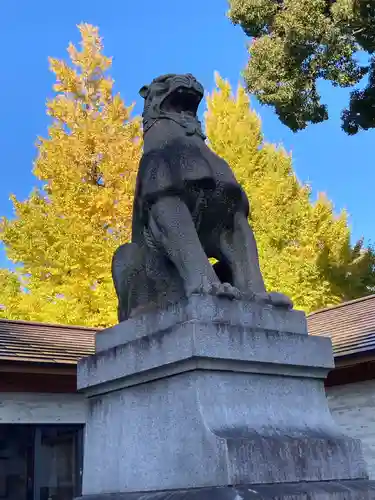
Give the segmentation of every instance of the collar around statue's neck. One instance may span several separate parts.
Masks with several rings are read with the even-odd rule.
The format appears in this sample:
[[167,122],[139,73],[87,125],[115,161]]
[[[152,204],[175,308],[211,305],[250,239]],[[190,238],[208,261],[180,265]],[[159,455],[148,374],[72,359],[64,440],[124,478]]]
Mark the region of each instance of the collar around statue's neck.
[[155,124],[162,121],[165,122],[170,121],[175,123],[180,126],[187,136],[197,135],[205,141],[206,137],[202,131],[201,124],[198,119],[194,118],[182,117],[175,117],[170,114],[163,114],[156,117],[148,117],[145,119],[143,119],[143,132],[144,136],[151,131]]

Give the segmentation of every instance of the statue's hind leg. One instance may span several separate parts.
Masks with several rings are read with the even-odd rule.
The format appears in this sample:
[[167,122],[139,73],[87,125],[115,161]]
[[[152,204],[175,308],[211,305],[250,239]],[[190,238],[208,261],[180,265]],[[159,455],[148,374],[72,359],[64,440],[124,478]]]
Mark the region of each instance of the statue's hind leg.
[[127,243],[119,247],[114,254],[112,261],[112,275],[115,288],[118,298],[118,318],[119,322],[126,320],[135,313],[152,307],[155,294],[154,284],[152,280],[148,278],[147,274],[144,248],[141,247],[135,243]]
[[256,244],[253,232],[244,214],[238,211],[234,216],[232,227],[227,228],[222,231],[220,239],[220,250],[232,271],[232,284],[245,294],[258,294],[265,293],[265,285],[260,271],[258,253]]
[[220,250],[224,258],[231,269],[232,273],[232,283],[243,295],[253,299],[270,303],[277,306],[288,307],[292,307],[292,303],[289,298],[282,294],[278,293],[267,293],[259,265],[259,260],[256,242],[253,232],[244,213],[238,212],[234,215],[232,227],[223,230],[220,239]]

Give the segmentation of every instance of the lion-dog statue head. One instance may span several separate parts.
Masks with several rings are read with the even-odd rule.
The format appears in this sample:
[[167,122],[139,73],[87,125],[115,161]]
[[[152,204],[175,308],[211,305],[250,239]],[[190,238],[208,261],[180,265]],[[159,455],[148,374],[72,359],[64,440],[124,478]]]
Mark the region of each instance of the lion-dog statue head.
[[143,115],[143,130],[145,135],[157,120],[167,119],[172,120],[185,128],[188,135],[197,134],[205,139],[200,123],[197,117],[197,111],[200,103],[204,95],[204,90],[201,84],[190,74],[179,75],[173,74],[166,74],[156,78],[148,85],[143,86],[138,93],[145,99]]

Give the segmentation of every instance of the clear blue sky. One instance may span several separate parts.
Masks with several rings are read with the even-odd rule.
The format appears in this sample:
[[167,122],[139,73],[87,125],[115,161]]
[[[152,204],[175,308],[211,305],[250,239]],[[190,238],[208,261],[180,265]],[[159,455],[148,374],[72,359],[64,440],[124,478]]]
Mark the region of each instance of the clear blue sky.
[[[0,127],[0,141],[2,181],[0,185],[0,215],[12,216],[12,208],[8,195],[13,192],[20,199],[26,198],[36,182],[31,172],[36,150],[34,145],[38,135],[46,135],[48,120],[45,114],[45,101],[52,93],[53,76],[48,69],[48,56],[65,57],[68,41],[78,42],[79,37],[76,25],[82,21],[98,25],[104,38],[105,54],[114,57],[112,75],[116,82],[116,87],[127,103],[137,102],[136,112],[140,110],[139,88],[154,77],[166,72],[192,72],[209,91],[213,85],[213,75],[215,70],[236,85],[246,61],[246,39],[239,27],[234,27],[225,16],[227,5],[226,0],[157,0],[130,1],[66,0],[60,2],[20,0],[16,1],[4,0],[0,3],[0,34],[3,46],[0,85],[2,108]],[[375,183],[373,148],[375,132],[362,133],[355,137],[348,137],[339,128],[340,111],[347,101],[348,91],[332,89],[326,84],[323,89],[323,96],[330,108],[330,120],[324,124],[311,127],[295,135],[279,123],[271,109],[255,106],[262,118],[265,137],[268,141],[282,143],[293,156],[295,169],[300,180],[310,182],[315,192],[324,191],[334,203],[336,210],[344,208],[349,212],[354,239],[364,236],[367,242],[375,239],[375,223],[372,216],[371,202]],[[8,265],[4,253],[0,250],[0,266]]]

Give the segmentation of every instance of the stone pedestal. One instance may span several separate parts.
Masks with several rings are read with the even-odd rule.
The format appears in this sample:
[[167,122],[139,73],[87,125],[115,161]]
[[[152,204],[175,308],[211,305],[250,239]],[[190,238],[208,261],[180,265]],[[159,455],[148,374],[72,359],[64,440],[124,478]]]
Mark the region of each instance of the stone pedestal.
[[125,322],[96,335],[96,354],[81,361],[78,368],[78,387],[89,397],[84,454],[83,500],[184,498],[230,500],[245,498],[294,499],[356,499],[375,498],[374,486],[368,480],[360,442],[342,434],[330,415],[324,391],[324,378],[333,365],[330,339],[308,336],[305,315],[298,311],[287,311],[245,302],[208,297],[194,296],[188,301]]

